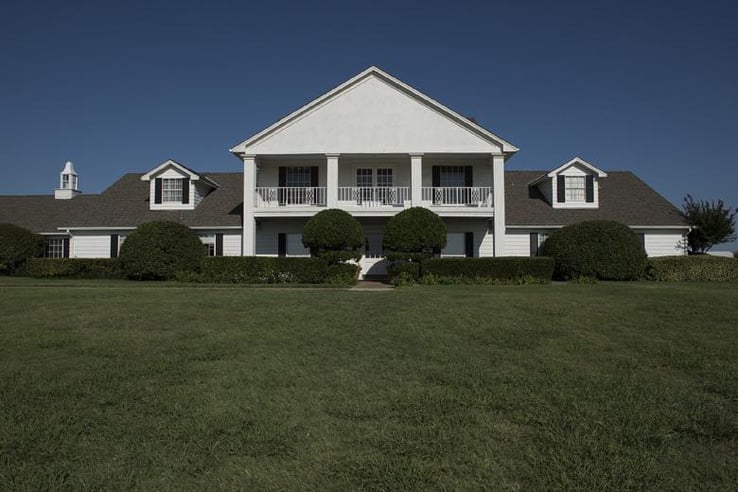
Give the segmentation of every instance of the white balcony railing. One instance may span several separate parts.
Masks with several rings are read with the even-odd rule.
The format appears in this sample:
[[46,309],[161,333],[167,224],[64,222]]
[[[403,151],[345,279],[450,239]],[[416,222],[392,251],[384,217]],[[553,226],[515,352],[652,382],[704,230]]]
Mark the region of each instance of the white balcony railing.
[[472,206],[490,208],[493,206],[493,195],[491,187],[422,187],[422,201],[432,206]]
[[409,199],[409,187],[338,187],[338,202],[345,205],[365,207],[369,208],[390,206],[397,207],[403,207]]
[[326,187],[256,187],[256,207],[307,206],[326,206]]

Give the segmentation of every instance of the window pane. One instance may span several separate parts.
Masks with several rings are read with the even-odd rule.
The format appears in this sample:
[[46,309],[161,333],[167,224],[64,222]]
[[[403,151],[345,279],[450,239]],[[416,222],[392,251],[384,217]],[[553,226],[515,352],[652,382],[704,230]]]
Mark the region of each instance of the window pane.
[[44,251],[44,257],[49,258],[63,258],[63,239],[59,238],[49,238],[45,240]]
[[460,166],[442,166],[440,170],[440,187],[461,187],[465,186],[465,180],[464,167]]
[[377,169],[377,187],[393,187],[393,176],[392,169]]
[[373,187],[373,180],[372,176],[373,170],[366,168],[361,168],[356,170],[356,186],[361,188],[362,187]]
[[311,187],[311,167],[289,167],[286,169],[285,180],[285,187]]
[[586,185],[584,176],[567,176],[566,179],[565,198],[567,202],[584,202],[586,197],[586,191],[585,187]]
[[162,181],[162,202],[171,202],[182,203],[182,195],[183,179],[173,179],[163,178]]

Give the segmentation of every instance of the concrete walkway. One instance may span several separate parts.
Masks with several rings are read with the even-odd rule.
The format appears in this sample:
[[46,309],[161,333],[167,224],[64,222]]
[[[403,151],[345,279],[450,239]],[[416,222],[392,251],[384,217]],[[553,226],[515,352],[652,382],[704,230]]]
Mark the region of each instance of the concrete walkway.
[[356,291],[391,291],[394,287],[388,283],[383,282],[374,280],[359,280],[355,286],[350,289]]

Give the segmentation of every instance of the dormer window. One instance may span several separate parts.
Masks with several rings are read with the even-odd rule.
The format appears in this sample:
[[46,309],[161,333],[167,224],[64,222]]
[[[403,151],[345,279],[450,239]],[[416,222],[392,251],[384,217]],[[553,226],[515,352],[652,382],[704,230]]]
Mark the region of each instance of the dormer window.
[[594,176],[590,174],[588,175],[559,175],[557,183],[557,202],[573,204],[594,203]]
[[178,203],[182,203],[183,193],[183,179],[174,179],[162,178],[162,202],[167,203],[171,202]]
[[207,176],[203,176],[173,160],[168,160],[158,166],[141,177],[142,181],[149,183],[149,196],[150,210],[193,210],[212,191],[218,188],[218,184],[211,180]]
[[554,208],[564,208],[577,209],[598,208],[600,195],[599,188],[600,180],[607,177],[606,173],[593,165],[577,157],[549,172],[542,175],[530,182],[529,186],[538,188],[546,201]]

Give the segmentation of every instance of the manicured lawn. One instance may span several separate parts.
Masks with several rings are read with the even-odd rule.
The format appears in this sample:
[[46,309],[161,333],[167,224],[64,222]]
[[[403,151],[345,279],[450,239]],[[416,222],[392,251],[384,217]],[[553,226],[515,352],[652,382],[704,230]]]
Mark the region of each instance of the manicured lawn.
[[612,489],[738,489],[738,284],[661,284],[653,283],[490,287],[416,287],[378,293],[320,289],[264,289],[76,281],[45,281],[3,278],[0,289],[0,489],[249,489],[253,490],[442,489]]

